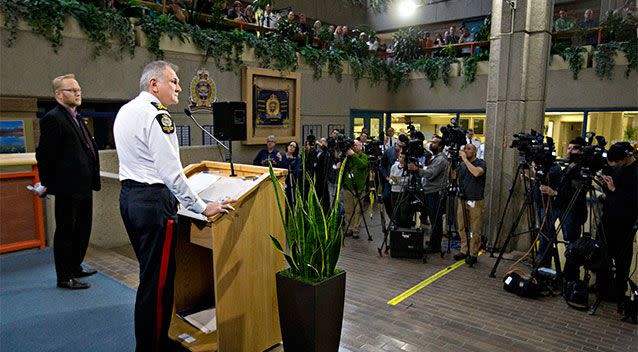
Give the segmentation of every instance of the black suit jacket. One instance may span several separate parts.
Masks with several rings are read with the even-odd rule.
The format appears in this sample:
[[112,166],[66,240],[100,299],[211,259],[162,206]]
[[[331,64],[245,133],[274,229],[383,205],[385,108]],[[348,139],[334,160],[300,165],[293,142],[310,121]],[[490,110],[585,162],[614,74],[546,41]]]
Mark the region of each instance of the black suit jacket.
[[64,107],[58,104],[55,108],[48,112],[40,121],[40,140],[36,152],[36,156],[41,183],[46,186],[48,194],[59,195],[85,194],[100,189],[99,160],[98,148],[88,129],[86,131],[90,138],[95,152],[95,156],[83,141],[81,128],[86,128],[86,126],[80,126],[73,121],[70,112]]

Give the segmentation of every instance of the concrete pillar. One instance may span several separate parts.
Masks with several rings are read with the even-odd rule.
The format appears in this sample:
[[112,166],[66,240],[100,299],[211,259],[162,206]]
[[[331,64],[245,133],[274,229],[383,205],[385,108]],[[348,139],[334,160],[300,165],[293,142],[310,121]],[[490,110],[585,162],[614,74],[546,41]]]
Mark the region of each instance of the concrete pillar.
[[[494,242],[500,218],[506,203],[509,189],[516,174],[518,163],[518,154],[516,150],[509,148],[514,134],[522,131],[529,132],[532,128],[542,133],[544,117],[548,58],[550,46],[553,5],[553,0],[517,0],[514,11],[507,0],[493,0],[490,56],[486,110],[486,159],[488,167],[486,198],[486,233],[490,244]],[[518,189],[508,209],[511,214],[513,209],[519,209],[522,204],[522,190]],[[514,246],[526,249],[529,247],[529,236],[523,235],[514,240]],[[504,240],[511,225],[514,215],[510,215],[505,220],[500,240]],[[518,229],[527,228],[524,222]]]

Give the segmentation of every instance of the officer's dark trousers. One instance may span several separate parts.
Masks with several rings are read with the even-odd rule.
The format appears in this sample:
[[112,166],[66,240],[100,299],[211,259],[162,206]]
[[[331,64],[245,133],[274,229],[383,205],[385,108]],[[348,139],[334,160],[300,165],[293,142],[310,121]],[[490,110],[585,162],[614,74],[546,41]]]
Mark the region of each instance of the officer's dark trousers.
[[150,185],[124,180],[120,195],[120,211],[129,237],[139,262],[140,270],[140,281],[137,293],[135,309],[135,321],[136,351],[163,351],[170,350],[171,343],[168,338],[168,330],[172,314],[175,266],[174,250],[175,244],[173,233],[174,223],[176,219],[177,200],[166,186],[160,184]]
[[58,282],[71,279],[81,268],[81,264],[84,259],[88,246],[91,229],[92,219],[92,191],[86,194],[64,195],[55,195],[55,212],[56,228],[54,238],[54,253],[56,273]]

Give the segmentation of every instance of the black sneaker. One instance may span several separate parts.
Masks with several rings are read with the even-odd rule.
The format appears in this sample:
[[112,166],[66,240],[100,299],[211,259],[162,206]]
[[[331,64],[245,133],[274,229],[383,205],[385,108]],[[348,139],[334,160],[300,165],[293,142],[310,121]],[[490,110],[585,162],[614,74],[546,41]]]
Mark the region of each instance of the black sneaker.
[[458,261],[461,260],[466,259],[467,255],[467,254],[460,252],[458,253],[453,256],[454,260]]
[[475,256],[467,256],[465,259],[465,263],[471,266],[477,263],[477,257]]

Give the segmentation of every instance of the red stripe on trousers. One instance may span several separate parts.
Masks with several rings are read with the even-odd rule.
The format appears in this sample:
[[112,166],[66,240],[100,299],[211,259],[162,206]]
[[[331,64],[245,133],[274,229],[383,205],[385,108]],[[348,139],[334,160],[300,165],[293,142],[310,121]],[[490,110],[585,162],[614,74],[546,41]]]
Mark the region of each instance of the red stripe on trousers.
[[170,218],[167,222],[165,240],[163,247],[161,261],[160,271],[159,275],[157,296],[156,315],[156,343],[159,348],[160,334],[162,326],[162,307],[163,291],[166,283],[166,279],[170,254],[171,242],[172,244],[173,227],[174,221]]

